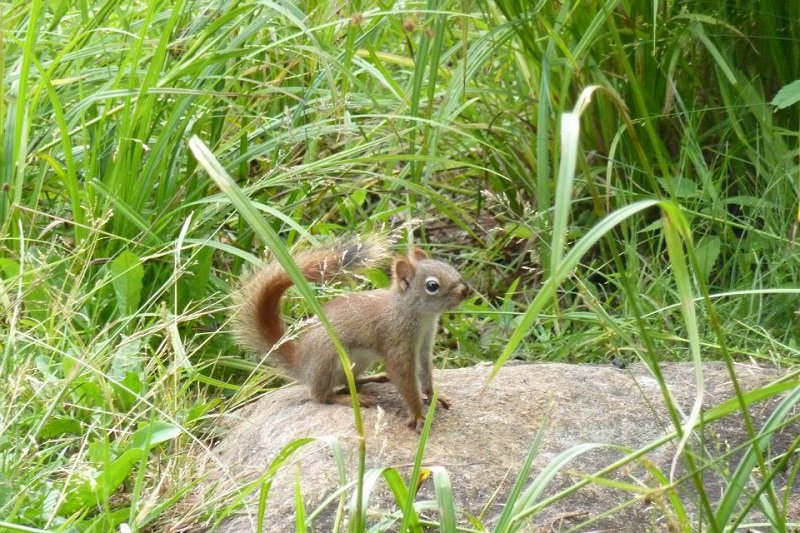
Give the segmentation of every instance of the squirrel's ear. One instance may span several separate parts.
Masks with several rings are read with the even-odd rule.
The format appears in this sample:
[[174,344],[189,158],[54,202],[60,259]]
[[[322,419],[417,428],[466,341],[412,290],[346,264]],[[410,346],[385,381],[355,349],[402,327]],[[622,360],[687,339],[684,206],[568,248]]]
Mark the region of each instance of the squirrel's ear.
[[392,270],[394,279],[401,291],[405,291],[410,287],[412,279],[415,273],[415,268],[408,258],[400,256],[395,259]]
[[430,258],[423,250],[415,247],[411,247],[408,252],[408,256],[414,260],[425,260]]

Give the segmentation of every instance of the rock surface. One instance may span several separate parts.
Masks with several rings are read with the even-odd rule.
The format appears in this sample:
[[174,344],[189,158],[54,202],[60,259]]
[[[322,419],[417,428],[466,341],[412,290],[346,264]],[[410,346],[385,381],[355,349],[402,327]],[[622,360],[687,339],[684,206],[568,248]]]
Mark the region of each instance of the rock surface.
[[[452,483],[458,521],[467,525],[465,511],[492,525],[500,513],[537,432],[544,428],[544,434],[529,477],[529,483],[562,452],[582,443],[602,443],[640,449],[673,431],[658,384],[645,366],[637,364],[623,370],[608,366],[539,364],[505,366],[491,383],[485,385],[492,368],[488,366],[438,372],[436,378],[452,405],[451,410],[437,410],[422,465],[445,467]],[[348,481],[354,478],[358,448],[351,407],[322,405],[310,401],[304,388],[293,386],[270,393],[235,414],[237,421],[216,449],[218,463],[213,490],[232,490],[264,472],[283,446],[297,438],[335,436],[345,451]],[[525,531],[593,530],[634,531],[668,530],[674,512],[667,498],[648,497],[592,483],[529,518]],[[269,494],[264,531],[294,531],[294,492],[298,477],[308,514],[341,486],[329,445],[319,441],[303,446],[279,472]],[[406,427],[404,404],[391,384],[368,384],[363,389],[377,398],[380,408],[363,409],[368,468],[391,466],[407,477],[417,452],[418,435]],[[598,447],[571,460],[549,484],[542,497],[552,495],[625,456],[618,448]],[[672,395],[687,416],[697,394],[693,366],[683,363],[668,363],[661,367]],[[732,416],[714,424],[706,434],[705,448],[716,457],[745,440],[740,421]],[[706,365],[704,406],[714,406],[734,395],[724,364]],[[761,386],[784,374],[777,369],[736,364],[738,380],[745,391]],[[369,520],[372,525],[397,509],[385,483],[381,480],[369,496]],[[631,463],[606,477],[643,488],[659,486],[641,463]],[[218,532],[254,531],[258,490],[243,510],[219,526]],[[677,443],[673,440],[645,455],[668,478]],[[338,498],[315,517],[314,531],[331,531]],[[769,417],[774,401],[755,405],[751,410],[757,428]],[[694,507],[691,480],[680,484],[679,495],[690,512]],[[422,484],[416,501],[435,501],[433,483],[430,478]],[[720,494],[719,478],[711,471],[703,479],[710,495]],[[773,439],[773,453],[797,434],[785,431]],[[439,520],[435,506],[423,516]],[[603,518],[597,516],[619,505],[620,509]],[[683,464],[680,460],[676,479],[683,475]]]

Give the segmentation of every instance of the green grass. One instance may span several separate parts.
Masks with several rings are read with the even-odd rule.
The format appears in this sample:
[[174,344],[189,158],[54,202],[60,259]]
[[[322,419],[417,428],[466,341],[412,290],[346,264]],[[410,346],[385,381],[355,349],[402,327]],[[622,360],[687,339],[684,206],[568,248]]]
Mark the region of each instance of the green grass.
[[[228,296],[242,270],[259,261],[266,246],[283,261],[291,244],[331,234],[380,231],[423,246],[456,265],[480,294],[443,321],[440,367],[509,359],[572,362],[645,361],[660,382],[659,361],[693,360],[699,380],[702,360],[726,361],[742,359],[794,369],[800,352],[798,223],[800,124],[796,80],[800,79],[800,6],[792,2],[635,2],[631,1],[529,2],[524,0],[354,3],[225,1],[8,0],[0,5],[0,347],[0,530],[105,531],[126,522],[135,532],[171,520],[212,521],[225,517],[238,502],[216,500],[206,514],[181,513],[180,498],[196,484],[186,451],[210,447],[219,436],[216,418],[278,384],[273,372],[236,349],[228,330]],[[763,427],[748,419],[744,405],[790,391],[777,385],[737,395],[701,417],[699,400],[686,420],[671,412],[704,527],[714,532],[738,525],[754,504],[777,529],[790,527],[783,498],[772,482],[779,472],[797,477],[797,453],[773,457],[767,445],[772,432],[796,419],[796,390]],[[692,429],[723,412],[743,411],[750,441],[720,503],[702,490],[702,463],[719,463],[690,439]],[[340,523],[357,530],[373,481],[386,478],[403,513],[381,528],[412,526],[420,521],[405,480],[421,467],[365,471],[340,500]],[[523,474],[497,531],[512,531],[560,495],[539,501],[547,474],[528,482]],[[432,471],[441,529],[453,532],[457,519],[446,469]],[[315,309],[314,295],[301,285],[288,306],[295,315]],[[671,501],[679,528],[692,529],[681,501]],[[249,488],[267,495],[271,469]],[[569,489],[602,481],[603,471]],[[748,477],[758,493],[740,491]],[[163,494],[159,479],[174,481]],[[671,473],[656,472],[667,487]],[[590,103],[579,96],[593,86]],[[647,451],[631,450],[627,462]]]

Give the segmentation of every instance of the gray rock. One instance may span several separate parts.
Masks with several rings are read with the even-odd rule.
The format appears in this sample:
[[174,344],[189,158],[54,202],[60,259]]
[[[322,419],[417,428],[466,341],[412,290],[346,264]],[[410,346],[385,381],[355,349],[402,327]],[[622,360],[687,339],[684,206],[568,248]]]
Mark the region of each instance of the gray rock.
[[[485,384],[492,367],[486,366],[437,372],[442,392],[453,402],[450,410],[438,409],[425,450],[424,465],[445,467],[451,479],[459,523],[468,524],[463,510],[491,525],[497,519],[537,432],[546,424],[544,436],[529,477],[531,481],[563,451],[583,443],[612,444],[638,450],[673,431],[658,384],[644,365],[637,364],[623,370],[608,366],[548,364],[505,366],[491,383]],[[304,388],[291,386],[271,393],[235,413],[236,421],[216,450],[217,464],[204,491],[234,491],[263,472],[285,444],[303,437],[335,436],[346,453],[347,479],[353,481],[357,458],[357,441],[351,407],[318,404],[310,401]],[[560,531],[578,526],[578,530],[649,531],[668,530],[673,512],[669,500],[655,492],[648,497],[591,483],[566,498],[553,503],[529,519],[524,531]],[[329,446],[321,441],[302,447],[276,477],[269,494],[264,531],[294,531],[294,490],[298,477],[308,514],[340,487],[339,476]],[[408,477],[417,449],[418,435],[406,427],[404,404],[391,384],[367,384],[363,390],[377,397],[380,408],[363,409],[368,468],[392,466]],[[549,484],[542,498],[551,496],[626,455],[618,449],[601,446],[572,460]],[[673,396],[687,415],[697,394],[692,365],[683,363],[668,363],[660,366]],[[740,420],[730,416],[705,431],[705,448],[712,457],[720,456],[746,439]],[[705,407],[714,406],[734,395],[723,363],[705,365]],[[777,369],[737,363],[737,375],[744,390],[762,386],[783,374]],[[373,524],[398,510],[386,485],[382,480],[369,497],[369,523]],[[654,488],[660,485],[640,462],[633,462],[606,477],[632,485]],[[244,507],[217,528],[224,532],[245,532],[254,530],[257,490]],[[645,455],[668,478],[677,444],[674,440]],[[314,519],[314,531],[330,532],[339,500],[335,499]],[[717,499],[723,486],[713,469],[707,470],[703,482],[710,497]],[[774,399],[750,408],[758,428],[776,404]],[[678,492],[690,513],[695,509],[695,494],[689,481],[683,481]],[[416,501],[436,501],[431,479],[423,483]],[[795,436],[787,430],[773,439],[773,454]],[[439,517],[435,507],[422,514],[435,521]],[[739,456],[734,453],[724,464],[733,469]],[[622,506],[610,515],[589,521],[616,506]],[[684,476],[682,460],[675,478]]]

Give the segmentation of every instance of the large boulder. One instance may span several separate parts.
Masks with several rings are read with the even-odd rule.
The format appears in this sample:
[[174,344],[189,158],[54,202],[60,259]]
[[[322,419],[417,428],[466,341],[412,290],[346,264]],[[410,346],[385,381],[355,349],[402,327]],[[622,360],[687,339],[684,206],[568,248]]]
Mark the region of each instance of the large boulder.
[[[450,476],[459,522],[468,524],[464,511],[490,524],[499,516],[537,432],[545,430],[529,478],[533,479],[562,452],[582,443],[603,443],[638,450],[674,431],[658,383],[644,365],[637,364],[625,369],[603,366],[552,364],[517,364],[504,367],[492,382],[486,383],[492,367],[485,366],[437,372],[436,378],[452,405],[449,410],[438,409],[425,450],[424,465],[444,467]],[[260,400],[234,413],[235,422],[216,450],[215,469],[204,491],[231,491],[263,473],[282,448],[292,441],[305,437],[335,437],[345,451],[348,482],[355,478],[358,445],[351,407],[310,402],[304,387],[292,386],[266,394]],[[556,531],[577,526],[579,530],[643,531],[669,529],[675,511],[665,494],[643,492],[660,484],[640,460],[623,467],[607,477],[646,490],[636,493],[591,483],[529,518],[525,531]],[[296,482],[299,478],[306,509],[309,513],[340,487],[340,478],[329,445],[323,440],[302,447],[279,472],[269,492],[264,531],[294,531]],[[364,409],[367,469],[392,465],[407,477],[415,458],[419,436],[405,425],[405,408],[392,384],[366,384],[363,389],[378,399],[379,408]],[[581,454],[567,464],[549,484],[542,497],[549,497],[626,455],[620,448],[603,447]],[[733,415],[714,424],[704,432],[704,450],[717,458],[747,440],[740,418]],[[683,363],[667,363],[660,366],[673,397],[687,416],[698,393],[693,366]],[[704,406],[714,406],[733,396],[731,381],[724,364],[714,363],[705,365]],[[779,370],[738,363],[735,370],[744,391],[760,387],[783,374]],[[370,524],[397,510],[387,485],[381,482],[368,498]],[[258,490],[245,506],[217,529],[226,532],[254,531]],[[668,478],[678,444],[674,439],[645,454],[646,459]],[[738,455],[734,453],[703,474],[708,496],[717,500],[724,485],[714,470],[735,468]],[[314,520],[315,531],[330,531],[339,501],[335,498]],[[697,505],[691,479],[680,482],[678,495],[691,514]],[[776,403],[776,399],[751,407],[754,422],[759,428]],[[797,429],[774,436],[772,452],[776,453],[796,435]],[[432,479],[423,482],[417,500],[435,500]],[[679,459],[676,480],[685,476],[685,464]],[[425,515],[438,521],[434,509]],[[620,506],[606,517],[599,515]]]

